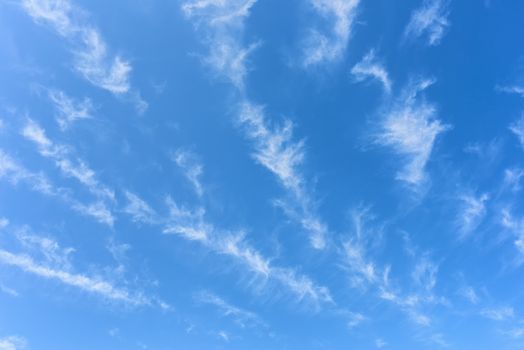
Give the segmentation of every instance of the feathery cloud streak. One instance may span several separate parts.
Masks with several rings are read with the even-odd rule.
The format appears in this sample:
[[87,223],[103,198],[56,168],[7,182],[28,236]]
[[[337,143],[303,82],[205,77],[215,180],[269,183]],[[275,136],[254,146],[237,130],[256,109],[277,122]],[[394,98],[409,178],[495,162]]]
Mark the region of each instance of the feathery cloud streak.
[[245,101],[241,106],[239,117],[239,121],[246,131],[247,137],[255,143],[255,149],[254,158],[262,165],[272,172],[287,191],[290,197],[291,201],[277,201],[288,216],[299,223],[309,234],[311,245],[316,249],[322,249],[326,247],[326,237],[329,230],[315,212],[313,200],[306,189],[306,180],[300,169],[305,157],[303,141],[293,141],[292,133],[293,125],[289,120],[285,121],[283,126],[279,128],[270,128],[262,107]]
[[233,258],[263,280],[272,280],[281,284],[297,297],[297,301],[306,301],[317,307],[327,303],[333,303],[329,290],[325,287],[316,285],[311,279],[298,273],[292,269],[274,266],[269,259],[264,256],[245,241],[243,232],[233,233],[219,230],[204,220],[205,210],[201,208],[195,211],[190,211],[182,208],[175,203],[173,199],[168,198],[167,203],[170,209],[170,216],[163,230],[164,233],[175,233],[189,240],[198,241],[213,251]]
[[372,50],[363,57],[361,61],[354,65],[351,72],[357,82],[362,82],[369,78],[379,81],[382,85],[386,93],[390,93],[392,84],[387,71],[384,67],[383,64],[376,59],[374,50]]
[[49,238],[33,235],[26,232],[21,232],[16,235],[21,244],[30,252],[43,257],[39,263],[32,257],[26,254],[17,254],[0,248],[0,263],[18,268],[28,273],[47,279],[58,281],[66,285],[72,286],[84,291],[101,296],[109,300],[121,302],[134,306],[150,305],[153,302],[141,294],[134,295],[126,290],[115,287],[111,282],[98,278],[72,272],[72,265],[69,258],[70,254],[75,250],[72,248],[61,248],[57,242]]
[[415,38],[426,36],[427,43],[432,46],[435,46],[439,44],[450,24],[448,18],[449,13],[448,6],[449,0],[423,0],[421,7],[413,11],[409,22],[405,30],[405,36]]
[[433,80],[421,80],[409,85],[403,92],[400,97],[384,115],[379,133],[375,137],[375,143],[389,147],[404,159],[406,164],[402,170],[397,173],[397,179],[405,182],[410,185],[417,187],[427,182],[427,176],[424,169],[431,155],[437,136],[450,128],[448,125],[442,123],[437,117],[436,107],[418,96],[418,95],[434,82]]
[[321,16],[324,20],[329,22],[331,29],[331,33],[323,33],[313,28],[304,42],[303,55],[303,67],[308,67],[320,64],[332,62],[341,58],[344,54],[350,38],[360,0],[309,0],[312,6],[319,16]]
[[487,194],[483,194],[477,197],[472,195],[464,195],[459,198],[463,202],[462,210],[458,219],[461,237],[465,237],[478,227],[484,217],[486,213],[486,203],[489,199],[489,196]]
[[69,147],[55,144],[46,136],[45,131],[34,121],[29,119],[21,132],[24,137],[36,145],[40,154],[44,157],[52,159],[56,165],[64,175],[74,178],[82,184],[91,192],[98,197],[106,200],[114,201],[114,193],[115,192],[100,184],[96,177],[95,172],[86,165],[84,161],[77,159],[73,161],[69,157]]
[[108,53],[107,45],[96,27],[85,20],[85,12],[77,7],[67,0],[22,0],[22,8],[37,22],[50,27],[62,37],[71,43],[74,57],[74,68],[86,80],[93,85],[108,91],[116,95],[129,95],[135,104],[138,112],[143,113],[147,108],[147,104],[136,91],[131,91],[130,76],[132,69],[130,62],[117,55],[113,56]]
[[195,297],[198,302],[211,305],[217,308],[223,315],[227,317],[231,317],[234,321],[242,327],[250,326],[251,327],[256,327],[258,326],[267,327],[265,323],[261,319],[258,315],[250,311],[245,310],[232,305],[213,293],[207,291],[203,291],[195,295]]
[[55,90],[50,90],[48,93],[50,99],[53,103],[57,112],[56,120],[62,130],[66,130],[70,125],[79,120],[92,118],[93,110],[94,109],[92,101],[90,99],[86,98],[81,101],[78,101],[66,95],[63,91]]
[[[312,246],[317,249],[325,248],[328,229],[315,212],[312,199],[305,189],[305,180],[299,169],[304,157],[303,143],[292,141],[292,123],[286,120],[282,128],[272,129],[261,107],[244,98],[241,102],[238,120],[241,126],[245,128],[247,137],[255,143],[255,151],[254,158],[262,165],[273,173],[288,192],[291,202],[277,201],[292,220],[296,221],[309,233]],[[227,0],[223,1],[209,0],[195,0],[183,4],[182,9],[188,18],[195,18],[197,26],[204,25],[206,32],[206,39],[210,48],[209,58],[206,59],[216,71],[230,80],[236,88],[242,92],[247,71],[245,64],[245,53],[251,50],[242,47],[242,38],[244,22],[256,0]],[[229,54],[240,57],[240,60],[228,58]]]
[[257,0],[194,0],[183,3],[182,10],[187,18],[195,20],[197,29],[203,29],[206,43],[209,48],[209,53],[203,60],[207,65],[211,67],[216,74],[227,79],[237,88],[241,90],[244,88],[245,80],[248,70],[246,66],[246,61],[249,55],[258,45],[258,43],[253,43],[247,46],[242,45],[244,21],[249,15],[251,7],[255,4]]
[[169,209],[169,215],[155,222],[151,221],[147,215],[133,216],[133,220],[137,220],[147,224],[161,225],[163,234],[175,234],[187,240],[197,242],[216,254],[227,256],[233,259],[264,282],[274,281],[281,285],[296,297],[297,302],[303,301],[317,308],[327,304],[332,304],[333,300],[327,287],[316,285],[309,277],[300,274],[293,269],[273,265],[271,261],[245,241],[245,233],[241,232],[234,233],[216,228],[213,224],[205,220],[205,209],[188,210],[177,204],[171,197],[166,197],[166,204]]
[[0,338],[0,350],[22,350],[26,348],[26,344],[27,344],[26,340],[20,337],[16,336],[6,336],[8,337],[4,337]]
[[34,173],[28,170],[17,162],[10,156],[0,149],[0,178],[5,177],[9,181],[15,185],[21,182],[27,184],[33,190],[47,196],[55,197],[67,204],[74,210],[85,216],[90,216],[100,223],[105,224],[112,227],[115,219],[104,203],[101,201],[90,204],[84,204],[71,197],[67,189],[55,187],[43,173]]
[[523,116],[515,122],[511,124],[509,128],[512,133],[517,137],[520,143],[521,147],[523,147],[524,149],[524,116]]
[[198,196],[203,196],[203,187],[200,178],[203,172],[203,166],[197,159],[196,155],[191,152],[180,149],[172,154],[172,158],[177,165],[183,172],[186,179],[190,182]]

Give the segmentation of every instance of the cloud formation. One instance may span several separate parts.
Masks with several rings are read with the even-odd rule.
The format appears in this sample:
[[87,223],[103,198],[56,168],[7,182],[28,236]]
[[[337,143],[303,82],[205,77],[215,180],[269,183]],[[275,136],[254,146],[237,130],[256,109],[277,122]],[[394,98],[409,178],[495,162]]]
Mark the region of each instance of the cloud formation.
[[383,64],[376,59],[374,50],[372,50],[363,57],[361,61],[354,65],[351,70],[351,74],[357,82],[361,82],[367,79],[374,79],[381,83],[386,93],[390,93],[392,85],[389,75]]
[[197,159],[196,155],[192,152],[185,150],[179,149],[172,154],[172,158],[180,169],[182,170],[186,179],[190,182],[198,196],[203,196],[203,187],[200,179],[203,173],[203,166]]
[[188,19],[193,20],[197,28],[203,32],[204,39],[209,49],[208,55],[202,61],[214,70],[215,74],[228,80],[237,88],[241,90],[244,88],[245,80],[248,70],[246,62],[249,55],[252,51],[258,47],[259,43],[254,43],[247,45],[243,45],[244,22],[249,15],[252,7],[256,4],[257,0],[193,0],[185,2],[182,6],[182,10]]
[[293,269],[276,266],[267,258],[245,241],[245,233],[241,232],[233,233],[217,229],[212,223],[207,222],[204,218],[205,212],[203,208],[192,211],[182,208],[172,198],[168,198],[167,203],[170,209],[170,214],[162,232],[176,234],[186,239],[199,242],[216,253],[227,256],[232,258],[263,281],[273,281],[277,282],[294,295],[298,302],[304,301],[316,307],[320,307],[325,304],[333,303],[329,290],[325,287],[317,285],[308,277],[298,273]]
[[27,341],[23,338],[18,336],[8,336],[0,338],[0,350],[22,350],[26,348]]
[[92,118],[94,106],[90,99],[86,98],[80,101],[74,99],[65,94],[63,91],[57,90],[49,90],[48,95],[50,99],[53,103],[57,112],[56,120],[62,130],[65,130],[77,121],[85,119],[90,119]]
[[489,199],[489,195],[484,193],[479,196],[469,195],[463,195],[459,198],[462,202],[462,209],[459,215],[458,220],[461,237],[465,237],[475,230],[482,221],[486,213],[486,203]]
[[308,67],[336,61],[340,59],[345,53],[352,31],[360,0],[310,0],[311,5],[315,11],[323,20],[327,22],[331,31],[327,33],[314,29],[311,30],[308,36],[304,41],[303,54],[303,67]]
[[211,305],[217,308],[224,316],[232,318],[236,323],[242,327],[267,327],[264,321],[256,314],[250,311],[245,310],[237,307],[227,302],[223,299],[216,295],[208,291],[203,291],[195,295],[195,297],[198,302]]
[[[120,302],[133,306],[139,306],[150,305],[153,301],[141,294],[133,294],[125,289],[116,287],[109,281],[99,278],[73,272],[73,268],[69,256],[75,250],[72,248],[61,248],[57,242],[47,237],[41,237],[23,232],[16,235],[22,246],[27,249],[27,254],[18,254],[0,248],[0,263],[10,266],[18,268],[25,272],[41,277],[45,279],[54,280],[66,285],[78,288],[83,291],[103,297],[109,300]],[[40,262],[35,260],[35,256],[41,256]],[[33,256],[28,255],[30,252]]]
[[139,112],[144,112],[148,104],[142,100],[139,93],[131,91],[130,76],[132,69],[130,62],[117,55],[112,55],[108,53],[107,45],[96,27],[86,21],[85,11],[78,8],[68,0],[22,0],[22,6],[26,13],[32,17],[34,21],[52,28],[56,33],[71,43],[74,60],[74,68],[82,77],[93,85],[108,91],[116,95],[123,95],[128,94],[134,101]]
[[70,192],[63,188],[57,187],[42,173],[35,173],[28,170],[17,162],[10,156],[0,149],[0,179],[5,178],[14,185],[21,183],[28,185],[31,189],[44,195],[57,198],[68,205],[72,209],[85,216],[90,216],[100,223],[105,224],[112,227],[115,220],[111,213],[102,200],[91,204],[84,204],[70,196]]
[[523,147],[524,149],[524,116],[523,116],[515,122],[511,124],[509,128],[512,133],[517,137],[520,143],[521,147]]
[[442,123],[437,117],[437,110],[435,106],[427,102],[418,95],[434,82],[433,80],[419,80],[409,85],[393,105],[386,111],[380,126],[380,131],[375,137],[375,143],[389,147],[403,159],[406,165],[397,174],[397,179],[416,187],[424,184],[427,180],[425,168],[430,157],[436,140],[439,135],[451,127]]
[[39,152],[42,156],[53,160],[57,168],[66,176],[74,178],[87,188],[91,193],[104,200],[115,201],[115,196],[114,191],[101,184],[96,178],[96,173],[86,165],[84,161],[80,159],[73,159],[69,156],[71,147],[56,144],[47,137],[44,129],[35,122],[29,118],[21,133],[26,139],[34,143],[37,147]]
[[248,138],[254,142],[255,150],[253,156],[255,160],[273,173],[288,193],[290,200],[277,201],[278,205],[282,207],[287,215],[293,220],[298,222],[309,235],[311,245],[316,249],[325,249],[327,242],[328,228],[316,212],[314,206],[314,201],[307,189],[307,182],[301,170],[305,156],[303,141],[293,141],[293,124],[286,119],[281,127],[270,127],[264,111],[262,107],[245,101],[241,106],[238,120],[245,131]]
[[413,38],[425,37],[425,39],[429,45],[434,46],[439,44],[451,24],[448,19],[449,13],[448,4],[449,0],[424,0],[421,6],[412,12],[410,20],[405,30],[405,36]]

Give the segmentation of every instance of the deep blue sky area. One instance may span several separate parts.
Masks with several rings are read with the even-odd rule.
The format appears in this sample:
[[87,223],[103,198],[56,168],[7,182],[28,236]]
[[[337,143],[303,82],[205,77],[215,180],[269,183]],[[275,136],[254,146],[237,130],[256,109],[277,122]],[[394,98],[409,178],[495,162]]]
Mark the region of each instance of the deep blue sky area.
[[231,349],[505,349],[524,349],[524,48],[524,3],[520,1],[388,0],[202,0],[158,1],[0,0],[0,343],[0,350]]

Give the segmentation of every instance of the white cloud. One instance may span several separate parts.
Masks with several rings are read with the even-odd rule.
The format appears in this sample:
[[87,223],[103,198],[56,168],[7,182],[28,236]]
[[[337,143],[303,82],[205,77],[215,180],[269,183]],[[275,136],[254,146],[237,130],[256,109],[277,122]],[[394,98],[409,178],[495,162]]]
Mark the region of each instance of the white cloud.
[[117,95],[129,94],[136,104],[138,112],[143,112],[145,102],[137,92],[132,93],[130,82],[131,64],[118,55],[113,56],[107,53],[107,46],[98,29],[85,21],[85,12],[77,7],[67,0],[22,0],[22,5],[26,12],[32,17],[34,21],[48,26],[55,30],[58,34],[69,41],[73,47],[72,51],[75,58],[74,67],[87,81],[96,86]]
[[172,154],[172,158],[175,162],[182,170],[186,179],[190,182],[198,196],[203,196],[203,187],[200,179],[203,173],[203,166],[197,159],[196,155],[192,152],[185,150],[179,149]]
[[34,255],[40,256],[48,265],[57,267],[61,269],[68,270],[71,268],[70,255],[76,251],[70,247],[63,248],[54,240],[48,237],[38,236],[30,233],[26,228],[16,233],[16,237],[23,247]]
[[237,307],[232,305],[216,295],[208,291],[204,291],[199,293],[195,296],[197,300],[202,303],[209,304],[214,306],[225,316],[230,317],[238,324],[242,327],[250,326],[251,327],[257,327],[259,326],[266,327],[265,323],[261,319],[258,315],[254,313]]
[[64,270],[54,269],[46,265],[38,264],[30,256],[16,254],[0,249],[0,262],[7,265],[17,267],[26,272],[48,279],[55,280],[67,285],[75,287],[87,292],[99,295],[108,299],[117,301],[136,306],[142,305],[146,305],[150,303],[148,299],[140,295],[132,295],[126,290],[117,288],[109,282],[98,278],[94,278],[81,274],[77,274]]
[[521,118],[512,124],[511,124],[509,128],[511,132],[513,132],[518,139],[522,147],[524,148],[524,116],[521,117]]
[[242,43],[242,39],[245,19],[249,16],[251,8],[256,2],[256,0],[193,0],[185,2],[182,6],[182,10],[187,17],[194,20],[197,28],[203,28],[206,43],[209,47],[209,53],[204,59],[204,63],[210,66],[214,71],[218,75],[226,78],[239,89],[243,89],[245,82],[245,77],[248,70],[246,63],[249,54],[258,47],[259,43],[255,43],[245,46]]
[[517,249],[522,257],[524,258],[524,219],[519,220],[513,217],[514,216],[506,209],[502,211],[502,223],[501,221],[502,226],[509,230],[515,237],[514,245]]
[[59,195],[57,191],[43,174],[39,173],[33,173],[29,171],[16,162],[15,160],[3,151],[0,149],[0,178],[5,177],[12,183],[16,185],[17,183],[22,182],[26,183],[34,190],[46,195]]
[[0,150],[0,178],[5,177],[9,181],[15,185],[21,182],[30,186],[32,190],[48,196],[55,197],[66,203],[69,207],[83,215],[95,218],[98,222],[112,226],[114,221],[114,218],[103,202],[98,202],[88,205],[81,203],[70,196],[69,192],[62,188],[56,188],[49,180],[46,176],[41,173],[34,173],[28,170],[19,164],[6,153]]
[[432,84],[433,80],[421,80],[410,84],[400,97],[386,113],[382,122],[381,129],[374,139],[377,144],[390,147],[406,161],[403,169],[397,173],[397,179],[405,182],[410,185],[417,186],[423,185],[427,180],[425,169],[427,163],[431,155],[435,141],[438,135],[450,128],[435,117],[437,113],[435,106],[426,102],[417,95]]
[[303,55],[303,66],[307,67],[335,61],[341,58],[345,53],[351,34],[360,0],[310,0],[312,7],[325,21],[329,21],[331,33],[323,33],[313,28],[304,42]]
[[6,286],[0,283],[0,291],[13,297],[18,297],[19,295],[19,294],[16,290]]
[[524,87],[522,86],[517,85],[514,85],[510,86],[496,86],[496,90],[512,94],[516,94],[522,97],[524,97]]
[[285,120],[283,126],[271,128],[262,107],[246,101],[241,106],[238,121],[244,129],[247,137],[255,143],[255,152],[253,156],[260,164],[272,172],[287,191],[291,201],[277,201],[278,205],[282,207],[288,216],[299,223],[309,234],[312,246],[317,249],[325,248],[328,229],[315,211],[313,200],[308,191],[305,178],[300,169],[305,157],[303,141],[293,141],[293,125],[290,120]]
[[104,202],[99,201],[94,203],[88,204],[83,204],[79,202],[73,203],[72,208],[82,214],[86,216],[90,216],[94,218],[99,222],[107,225],[113,227],[115,219],[111,211],[109,210]]
[[311,303],[314,307],[319,307],[324,304],[333,302],[329,290],[325,287],[317,285],[308,277],[300,274],[293,269],[274,266],[269,259],[264,256],[245,241],[244,233],[233,234],[218,230],[212,224],[205,221],[204,217],[205,211],[201,208],[195,211],[189,211],[176,204],[172,198],[168,198],[167,203],[170,208],[170,216],[165,223],[163,233],[175,233],[188,240],[197,241],[216,253],[231,257],[248,270],[265,281],[276,281],[295,296],[297,301],[305,301]]
[[465,195],[460,196],[460,200],[462,201],[462,209],[457,220],[458,221],[461,237],[464,237],[469,234],[477,228],[482,221],[485,216],[486,212],[486,203],[489,199],[489,195],[485,194],[478,196],[463,194]]
[[93,111],[94,107],[90,99],[86,98],[80,101],[78,101],[66,95],[63,91],[55,90],[50,90],[48,93],[50,99],[53,103],[57,112],[56,120],[62,130],[67,129],[70,125],[79,120],[92,118]]
[[459,294],[469,301],[470,303],[475,304],[479,304],[477,303],[481,300],[480,299],[477,293],[474,288],[467,286],[469,287],[465,287],[459,290]]
[[221,339],[227,342],[229,342],[230,338],[229,334],[227,332],[223,331],[219,331],[217,334]]
[[351,72],[357,82],[361,82],[369,78],[374,79],[381,83],[383,87],[385,92],[390,93],[392,84],[387,71],[381,62],[376,59],[374,50],[372,50],[362,58],[363,59],[352,67]]
[[9,220],[5,218],[1,217],[0,218],[0,230],[3,229],[9,225]]
[[404,287],[409,293],[403,292],[390,281],[391,265],[380,266],[373,258],[373,248],[380,245],[379,239],[381,227],[375,228],[371,225],[371,221],[374,217],[369,208],[361,206],[350,213],[353,227],[349,237],[343,245],[342,255],[343,263],[342,267],[349,272],[349,280],[353,287],[365,290],[366,295],[375,295],[382,300],[386,301],[399,308],[414,323],[420,326],[427,327],[432,324],[431,318],[425,312],[425,306],[439,304],[444,304],[448,302],[443,298],[436,296],[434,290],[437,284],[438,265],[431,261],[426,254],[421,255],[416,252],[415,248],[411,248],[409,256],[414,259],[411,277],[412,283]]
[[128,202],[123,211],[127,214],[131,216],[133,221],[139,223],[153,224],[158,220],[156,212],[143,200],[135,194],[128,191],[124,191]]
[[18,336],[6,336],[8,337],[4,337],[0,338],[0,350],[21,350],[26,348],[27,341],[25,339]]
[[512,168],[510,169],[505,169],[504,174],[504,185],[510,188],[512,192],[517,192],[521,190],[521,180],[523,176],[524,178],[524,170],[520,168]]
[[375,340],[375,346],[379,349],[380,349],[386,346],[387,344],[383,339],[379,338]]
[[434,288],[437,282],[438,266],[426,257],[422,257],[415,265],[414,269],[412,273],[412,277],[416,285],[428,292],[431,292]]
[[82,184],[92,193],[102,199],[106,200],[115,201],[114,191],[101,184],[96,178],[96,174],[93,170],[89,168],[83,160],[70,158],[70,147],[55,144],[46,136],[45,131],[34,121],[29,119],[21,132],[24,137],[36,145],[40,154],[45,157],[53,160],[55,164],[64,175],[70,177],[74,178]]
[[519,339],[523,337],[524,337],[524,328],[520,327],[521,328],[516,327],[506,331],[501,332],[503,333],[503,334],[515,339]]
[[438,45],[446,32],[450,24],[448,18],[449,13],[448,6],[448,0],[423,0],[421,7],[413,11],[409,22],[405,30],[405,36],[410,37],[417,38],[425,36],[429,45]]
[[490,308],[484,309],[480,312],[482,316],[495,321],[504,321],[510,319],[514,317],[514,312],[513,308],[509,307],[501,307],[497,308]]
[[365,250],[357,240],[357,242],[350,240],[343,244],[345,261],[347,268],[352,272],[351,281],[354,286],[362,286],[370,283],[374,283],[377,277],[376,274],[376,268],[373,262],[369,261],[365,258]]

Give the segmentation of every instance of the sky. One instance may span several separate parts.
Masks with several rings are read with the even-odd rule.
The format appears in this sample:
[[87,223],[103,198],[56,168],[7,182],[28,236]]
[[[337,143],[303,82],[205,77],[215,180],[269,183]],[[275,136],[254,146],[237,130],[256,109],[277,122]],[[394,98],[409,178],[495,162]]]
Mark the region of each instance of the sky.
[[0,350],[231,349],[524,349],[524,20],[523,1],[388,0],[127,0],[0,0]]

